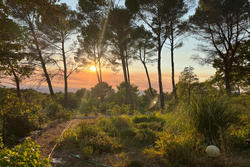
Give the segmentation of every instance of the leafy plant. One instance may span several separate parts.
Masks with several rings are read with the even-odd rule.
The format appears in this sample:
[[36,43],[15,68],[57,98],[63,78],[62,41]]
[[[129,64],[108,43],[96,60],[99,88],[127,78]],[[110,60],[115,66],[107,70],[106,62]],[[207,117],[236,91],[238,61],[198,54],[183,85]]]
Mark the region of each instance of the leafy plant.
[[0,166],[7,167],[32,167],[30,166],[39,167],[47,167],[49,164],[49,160],[47,159],[41,159],[40,157],[39,146],[34,143],[31,139],[27,139],[27,140],[22,143],[23,144],[18,145],[11,149],[5,148],[4,149],[0,151]]

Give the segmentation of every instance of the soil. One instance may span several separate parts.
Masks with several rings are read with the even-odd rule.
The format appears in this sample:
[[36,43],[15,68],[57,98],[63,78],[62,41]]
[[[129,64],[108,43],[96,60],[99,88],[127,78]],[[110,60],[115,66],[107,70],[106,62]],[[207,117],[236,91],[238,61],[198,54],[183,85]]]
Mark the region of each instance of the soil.
[[40,149],[41,157],[46,159],[51,152],[55,145],[57,141],[60,137],[63,131],[67,129],[73,128],[80,124],[81,122],[81,120],[79,119],[72,119],[72,120],[65,122],[57,124],[55,127],[50,128],[45,131],[36,139],[35,138],[35,143],[38,145],[40,145]]

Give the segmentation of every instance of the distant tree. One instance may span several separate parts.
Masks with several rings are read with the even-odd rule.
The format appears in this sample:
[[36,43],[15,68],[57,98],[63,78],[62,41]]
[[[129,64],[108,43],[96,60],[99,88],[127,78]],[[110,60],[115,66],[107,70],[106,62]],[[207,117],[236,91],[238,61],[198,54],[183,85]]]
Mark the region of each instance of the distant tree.
[[[123,82],[118,86],[117,85],[117,90],[118,90],[113,96],[113,101],[117,104],[122,105],[126,99],[126,84],[127,83]],[[129,89],[130,89],[131,94],[131,98],[133,101],[134,108],[138,107],[137,106],[139,91],[138,87],[134,85],[131,84]]]
[[100,99],[103,103],[104,98],[106,97],[106,98],[114,92],[115,91],[111,88],[113,87],[109,85],[105,82],[101,82],[96,85],[94,86],[96,87],[91,88],[91,96],[97,99]]
[[132,34],[132,38],[134,38],[134,46],[137,51],[137,55],[139,55],[135,57],[135,59],[139,59],[143,65],[143,66],[145,70],[148,82],[149,87],[149,91],[151,95],[152,98],[155,94],[152,87],[150,77],[147,66],[147,64],[149,64],[153,63],[157,61],[157,59],[155,59],[155,45],[152,34],[151,32],[146,30],[143,25],[135,29]]
[[10,19],[6,17],[8,16],[6,15],[1,15],[0,18],[0,72],[2,72],[5,77],[6,77],[10,76],[12,81],[14,81],[16,86],[17,96],[20,100],[21,102],[21,95],[20,84],[22,80],[30,76],[34,70],[34,66],[32,62],[32,58],[33,54],[27,52],[27,48],[25,44],[25,30]]
[[6,0],[4,1],[9,10],[10,15],[17,20],[23,22],[21,23],[28,27],[31,40],[29,44],[30,44],[30,49],[34,50],[37,54],[38,55],[38,59],[36,60],[39,60],[44,74],[45,79],[46,79],[51,96],[54,96],[54,93],[51,81],[51,77],[47,69],[46,64],[50,61],[51,61],[50,57],[43,52],[48,46],[49,44],[43,39],[47,37],[39,31],[37,27],[37,23],[39,22],[41,17],[40,17],[42,13],[46,11],[45,9],[52,4],[57,0],[17,0]]
[[75,94],[76,96],[77,97],[81,99],[82,98],[88,98],[90,95],[90,91],[85,88],[80,88],[82,89],[77,90]]
[[181,73],[179,77],[179,81],[177,85],[177,89],[181,97],[182,96],[187,97],[188,101],[188,104],[190,104],[191,94],[195,86],[198,81],[198,79],[196,75],[193,71],[195,69],[192,67],[185,67],[183,71]]
[[130,0],[126,0],[125,3],[128,9],[133,13],[148,26],[151,30],[156,41],[156,47],[158,54],[158,79],[160,96],[160,100],[161,108],[163,109],[165,104],[164,97],[162,81],[161,66],[161,62],[162,54],[161,56],[162,49],[168,37],[169,33],[167,29],[168,21],[167,11],[168,3],[164,0],[150,1]]
[[200,0],[199,5],[196,11],[195,15],[190,18],[190,21],[193,25],[193,31],[200,39],[204,41],[204,45],[200,45],[202,50],[207,53],[207,57],[202,59],[204,63],[208,63],[214,65],[212,66],[223,73],[223,77],[225,81],[225,85],[227,94],[230,95],[232,89],[231,86],[232,80],[233,64],[238,62],[237,53],[241,43],[248,37],[246,31],[248,28],[248,15],[246,6],[247,0],[237,0],[239,1],[227,0],[222,1],[220,0]]
[[142,106],[145,107],[147,108],[145,109],[151,109],[155,108],[154,109],[157,107],[154,107],[159,105],[158,98],[156,95],[157,95],[157,90],[156,90],[152,88],[151,90],[149,89],[144,90],[144,92],[142,96]]
[[68,6],[64,3],[63,3],[59,5],[50,5],[46,10],[46,11],[42,16],[41,20],[42,20],[38,25],[39,30],[46,34],[48,38],[48,42],[52,45],[53,48],[59,51],[59,55],[60,55],[63,63],[63,67],[64,89],[64,105],[67,109],[68,101],[68,79],[73,72],[77,69],[77,67],[72,65],[72,69],[69,69],[70,64],[76,64],[73,62],[69,62],[70,56],[70,52],[74,49],[70,50],[66,50],[66,43],[70,41],[72,41],[72,36],[76,31],[76,29],[78,25],[76,14],[74,11],[70,10]]

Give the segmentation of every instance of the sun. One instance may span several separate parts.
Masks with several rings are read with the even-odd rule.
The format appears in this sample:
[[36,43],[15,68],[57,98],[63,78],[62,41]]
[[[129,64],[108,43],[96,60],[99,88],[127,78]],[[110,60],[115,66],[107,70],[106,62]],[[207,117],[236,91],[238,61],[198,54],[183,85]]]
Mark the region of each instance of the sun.
[[90,69],[93,73],[94,72],[96,71],[96,67],[95,66],[91,66]]

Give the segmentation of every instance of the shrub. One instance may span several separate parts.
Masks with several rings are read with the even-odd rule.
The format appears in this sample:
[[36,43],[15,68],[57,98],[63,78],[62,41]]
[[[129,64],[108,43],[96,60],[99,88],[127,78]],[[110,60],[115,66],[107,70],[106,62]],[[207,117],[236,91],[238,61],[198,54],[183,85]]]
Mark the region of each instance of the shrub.
[[99,118],[96,123],[98,124],[96,125],[102,129],[100,130],[102,130],[111,136],[117,136],[117,131],[115,126],[113,126],[113,124],[112,119],[108,118],[101,117],[103,118]]
[[155,114],[151,114],[153,115],[135,115],[132,119],[133,123],[137,123],[148,122],[160,122],[163,126],[165,123],[165,119],[161,117],[162,116]]
[[113,167],[129,167],[129,158],[127,154],[123,152],[119,153],[121,154],[109,155],[107,157],[106,163],[111,165]]
[[45,110],[46,110],[47,114],[47,116],[51,119],[56,119],[56,114],[62,112],[63,112],[64,109],[63,108],[61,104],[51,101],[50,104],[48,104]]
[[155,113],[151,115],[135,115],[132,119],[133,123],[134,123],[136,128],[141,129],[150,129],[154,131],[162,131],[163,129],[163,127],[166,121],[165,120],[164,116],[157,113]]
[[27,140],[22,143],[23,144],[18,145],[11,149],[8,149],[6,148],[0,151],[0,166],[6,166],[12,167],[16,166],[21,167],[32,167],[30,166],[39,167],[46,167],[50,164],[49,163],[48,159],[42,160],[40,157],[39,146],[35,145],[34,142],[31,141],[31,139],[27,139]]
[[212,144],[218,145],[221,137],[224,137],[224,133],[230,126],[234,124],[239,123],[239,113],[231,110],[230,108],[230,104],[226,103],[226,99],[220,99],[215,97],[211,97],[203,96],[204,97],[200,97],[193,100],[190,106],[190,111],[191,117],[198,132],[202,134],[205,138],[207,143]]
[[226,135],[226,144],[231,146],[233,148],[243,149],[248,147],[248,146],[245,140],[250,138],[250,109],[249,111],[250,105],[250,96],[248,95],[242,95],[240,96],[234,97],[231,99],[230,100],[231,105],[232,103],[232,107],[234,110],[241,111],[240,118],[242,124],[234,125],[229,128]]
[[128,142],[132,142],[132,140],[136,134],[134,131],[134,129],[130,120],[127,116],[123,115],[122,116],[109,118],[102,118],[97,121],[97,126],[99,127],[110,136],[117,137],[124,143]]
[[137,142],[135,143],[137,146],[146,145],[150,145],[154,144],[156,139],[156,135],[155,131],[152,130],[148,128],[144,129],[136,129],[135,132],[136,134],[134,140]]
[[89,114],[92,112],[96,113],[98,111],[97,107],[98,107],[97,101],[96,101],[92,99],[86,100],[88,99],[82,99],[79,110],[80,112],[80,113],[88,115]]
[[118,104],[114,105],[109,111],[108,109],[108,113],[114,116],[116,116],[124,114],[129,114],[130,112],[130,106],[128,105],[123,105],[125,104],[120,105],[116,105]]
[[62,110],[61,111],[56,113],[55,116],[56,119],[63,121],[67,121],[71,119],[71,113],[67,110],[64,109]]
[[176,136],[168,132],[162,132],[158,134],[156,142],[154,147],[144,149],[143,153],[146,157],[148,159],[154,163],[160,164],[164,166],[168,165],[172,167],[177,166],[185,165],[189,166],[193,166],[195,158],[198,157],[198,153],[200,153],[202,148],[200,147],[199,142],[195,136],[194,134],[186,133]]
[[225,141],[227,146],[233,148],[233,149],[236,148],[241,150],[245,148],[247,149],[249,147],[246,141],[245,140],[250,138],[250,128],[249,126],[245,126],[237,127],[233,126],[235,127],[230,128],[226,135],[225,140],[227,141]]
[[101,134],[101,131],[97,126],[89,124],[85,122],[82,122],[79,127],[78,131],[78,135],[79,139],[85,138],[89,138],[95,136],[97,136],[100,132]]
[[150,129],[154,131],[162,131],[163,130],[163,126],[161,122],[143,122],[136,124],[136,127],[140,129]]
[[87,143],[83,144],[89,146],[91,146],[93,148],[93,152],[103,153],[103,152],[107,153],[114,152],[120,150],[121,146],[119,143],[117,138],[111,137],[105,134],[106,133],[102,133],[95,136],[89,138]]
[[78,109],[81,101],[80,101],[79,97],[77,97],[74,93],[68,92],[67,99],[67,107],[65,104],[64,93],[58,93],[54,94],[56,95],[56,100],[57,98],[56,102],[60,104],[65,108],[69,110],[73,110]]
[[83,122],[80,126],[80,128],[78,132],[78,143],[80,147],[81,148],[83,149],[87,147],[90,148],[90,146],[93,150],[93,152],[99,152],[97,153],[107,152],[105,153],[114,152],[120,150],[121,146],[119,143],[117,138],[108,136],[107,134],[100,129],[94,125],[86,124],[88,123]]
[[26,136],[32,131],[39,128],[41,124],[40,117],[39,113],[42,111],[41,107],[42,106],[31,103],[20,103],[19,99],[16,96],[16,95],[9,91],[6,91],[3,95],[0,101],[0,115],[1,113],[0,121],[2,122],[3,136],[5,136],[4,141],[6,145],[11,146],[17,143],[18,139],[22,138]]
[[174,112],[168,113],[160,118],[164,117],[165,123],[162,131],[158,131],[155,135],[156,135],[155,140],[153,146],[148,147],[143,150],[143,154],[146,159],[148,164],[156,164],[160,166],[169,166],[173,167],[186,166],[194,166],[193,163],[194,159],[201,153],[201,149],[203,148],[201,144],[201,136],[197,134],[197,133],[192,123],[188,114],[182,106],[177,106]]

